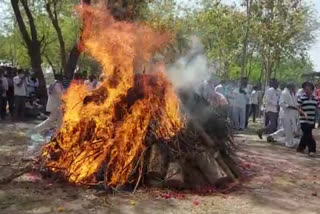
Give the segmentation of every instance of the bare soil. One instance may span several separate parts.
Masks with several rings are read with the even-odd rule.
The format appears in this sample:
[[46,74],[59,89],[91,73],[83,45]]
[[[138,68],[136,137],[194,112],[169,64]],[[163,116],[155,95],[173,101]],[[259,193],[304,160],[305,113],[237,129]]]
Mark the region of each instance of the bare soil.
[[[154,214],[167,213],[199,213],[222,214],[226,213],[249,214],[320,214],[320,158],[310,158],[306,156],[298,156],[293,149],[289,149],[279,145],[270,144],[260,140],[249,132],[236,137],[236,142],[239,147],[237,152],[242,165],[245,169],[243,183],[232,191],[225,194],[215,192],[205,195],[197,193],[176,193],[164,190],[148,189],[139,189],[135,195],[128,193],[106,194],[104,190],[87,189],[42,178],[35,172],[26,174],[5,185],[0,185],[0,213],[27,214],[71,213],[80,214],[97,214],[110,213],[121,214],[134,213],[139,214],[150,213]],[[37,122],[30,122],[20,123],[0,123],[0,179],[25,166],[30,162],[20,160],[26,157],[30,142],[26,135],[27,130]],[[315,137],[320,141],[320,131],[315,130]]]

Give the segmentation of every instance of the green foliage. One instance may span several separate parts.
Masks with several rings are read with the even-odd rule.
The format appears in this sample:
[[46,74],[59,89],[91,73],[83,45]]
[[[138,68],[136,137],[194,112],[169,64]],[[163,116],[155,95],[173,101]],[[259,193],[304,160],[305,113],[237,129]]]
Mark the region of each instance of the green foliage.
[[[286,1],[280,0],[253,0],[250,9],[251,13],[247,16],[244,9],[249,0],[243,0],[243,6],[229,6],[222,4],[220,0],[199,0],[195,7],[184,7],[177,4],[175,0],[156,0],[150,1],[140,0],[138,1],[125,1],[129,11],[135,21],[146,24],[158,30],[169,31],[175,36],[171,46],[166,51],[167,61],[172,62],[188,50],[190,37],[195,34],[202,40],[209,60],[219,66],[216,72],[222,78],[236,79],[240,78],[242,51],[247,27],[249,27],[248,46],[246,54],[246,62],[245,71],[251,82],[262,82],[273,76],[286,81],[300,80],[301,74],[312,70],[312,65],[308,56],[308,50],[314,41],[314,33],[318,26],[318,21],[311,7],[299,0]],[[61,69],[59,46],[57,36],[44,7],[44,0],[30,0],[32,13],[35,19],[39,37],[42,42],[42,58],[44,67],[53,67],[57,70]],[[14,17],[8,13],[8,17],[12,21],[6,22],[4,30],[0,37],[0,60],[25,67],[29,67],[29,58],[18,28],[15,24]],[[79,37],[80,28],[78,19],[74,11],[74,7],[79,0],[60,0],[58,6],[58,13],[59,21],[66,47],[67,54]],[[79,63],[81,69],[95,72],[99,70],[98,64],[87,56],[82,56]],[[3,4],[9,4],[9,1],[5,0]]]
[[237,62],[240,52],[241,54],[241,44],[244,33],[243,23],[245,22],[245,18],[242,13],[233,7],[231,7],[221,4],[216,4],[215,7],[202,10],[196,13],[195,24],[195,28],[198,35],[201,35],[202,40],[207,50],[208,55],[209,59],[215,60],[219,61],[220,67],[218,71],[217,71],[219,75],[225,78],[229,78],[229,70],[233,63]]
[[295,62],[297,58],[303,60],[309,56],[307,52],[310,46],[314,41],[314,33],[318,26],[318,24],[311,8],[300,0],[285,1],[279,0],[269,1],[271,0],[262,0],[258,1],[253,1],[252,8],[252,18],[251,27],[252,31],[251,42],[257,47],[257,51],[265,69],[266,81],[276,74],[280,65],[286,64],[286,62]]
[[[43,66],[47,68],[51,66],[50,63],[57,70],[61,69],[60,66],[59,49],[57,37],[54,29],[49,19],[44,7],[44,1],[34,0],[30,2],[30,8],[34,17],[39,39],[42,43],[42,54]],[[17,66],[26,67],[30,67],[30,62],[25,45],[15,22],[15,18],[11,15],[10,20],[11,25],[7,25],[0,37],[0,44],[2,48],[0,50],[0,60]],[[75,0],[66,0],[61,2],[58,15],[60,24],[66,45],[67,51],[71,49],[79,35],[79,27],[78,20],[74,11],[74,6],[77,1]]]

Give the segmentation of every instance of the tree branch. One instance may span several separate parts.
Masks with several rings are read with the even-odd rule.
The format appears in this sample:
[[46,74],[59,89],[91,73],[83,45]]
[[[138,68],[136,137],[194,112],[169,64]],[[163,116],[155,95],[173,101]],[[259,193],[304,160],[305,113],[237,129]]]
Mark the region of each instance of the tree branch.
[[53,0],[55,1],[46,0],[45,4],[46,10],[53,26],[56,32],[58,38],[60,49],[61,67],[64,69],[66,69],[66,55],[65,44],[61,29],[59,25],[59,22],[57,12],[57,1]]
[[26,28],[26,26],[25,24],[19,8],[19,0],[11,0],[11,4],[17,21],[18,25],[19,28],[22,36],[27,46],[31,46],[31,39]]
[[39,40],[37,38],[37,32],[35,24],[34,19],[31,12],[29,7],[28,4],[27,0],[20,0],[23,6],[29,21],[30,28],[32,40],[35,41]]

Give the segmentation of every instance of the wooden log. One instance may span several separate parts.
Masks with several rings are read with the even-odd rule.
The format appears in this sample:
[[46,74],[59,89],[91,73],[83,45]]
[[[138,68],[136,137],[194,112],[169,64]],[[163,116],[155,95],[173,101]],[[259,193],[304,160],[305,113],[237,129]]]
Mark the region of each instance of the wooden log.
[[162,180],[151,178],[147,178],[145,184],[150,187],[161,188],[163,187],[164,183],[164,181]]
[[190,121],[195,129],[201,138],[203,140],[201,141],[205,146],[213,148],[217,146],[216,144],[205,131],[201,125],[196,121],[191,119]]
[[186,159],[188,160],[185,160],[182,166],[183,166],[183,170],[186,188],[194,189],[198,189],[205,186],[209,186],[210,183],[208,181],[198,167],[194,164],[192,163],[195,163],[195,160],[191,159]]
[[235,177],[236,178],[240,178],[242,175],[242,173],[239,166],[234,159],[230,157],[230,154],[227,154],[221,153],[221,155],[223,159],[226,164],[230,169]]
[[171,162],[169,163],[167,173],[165,179],[165,185],[170,188],[181,189],[185,187],[184,176],[183,171],[181,165],[178,161],[174,161],[176,162]]
[[169,157],[169,153],[168,149],[164,143],[154,143],[151,147],[148,165],[147,170],[147,174],[146,174],[148,179],[162,180],[164,179],[166,175]]
[[198,168],[200,169],[202,173],[211,185],[215,185],[221,182],[222,180],[226,180],[228,177],[227,173],[226,173],[216,160],[214,156],[218,153],[206,152],[202,152],[204,153],[198,153],[195,158]]
[[215,158],[217,162],[219,165],[227,175],[230,180],[230,181],[234,181],[236,178],[235,176],[228,166],[224,161],[220,153],[221,152],[217,152]]

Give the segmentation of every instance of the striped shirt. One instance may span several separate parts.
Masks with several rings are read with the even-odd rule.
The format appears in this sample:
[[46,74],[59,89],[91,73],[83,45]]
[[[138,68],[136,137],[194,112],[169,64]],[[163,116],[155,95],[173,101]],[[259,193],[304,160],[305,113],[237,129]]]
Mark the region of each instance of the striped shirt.
[[318,101],[317,97],[313,96],[310,98],[305,95],[301,95],[303,96],[298,97],[298,105],[301,107],[302,111],[306,113],[307,115],[307,117],[306,118],[300,115],[300,123],[306,123],[314,125],[316,117],[316,110],[318,105]]
[[62,82],[64,89],[68,89],[71,83],[71,80],[68,79],[64,77],[63,78]]

